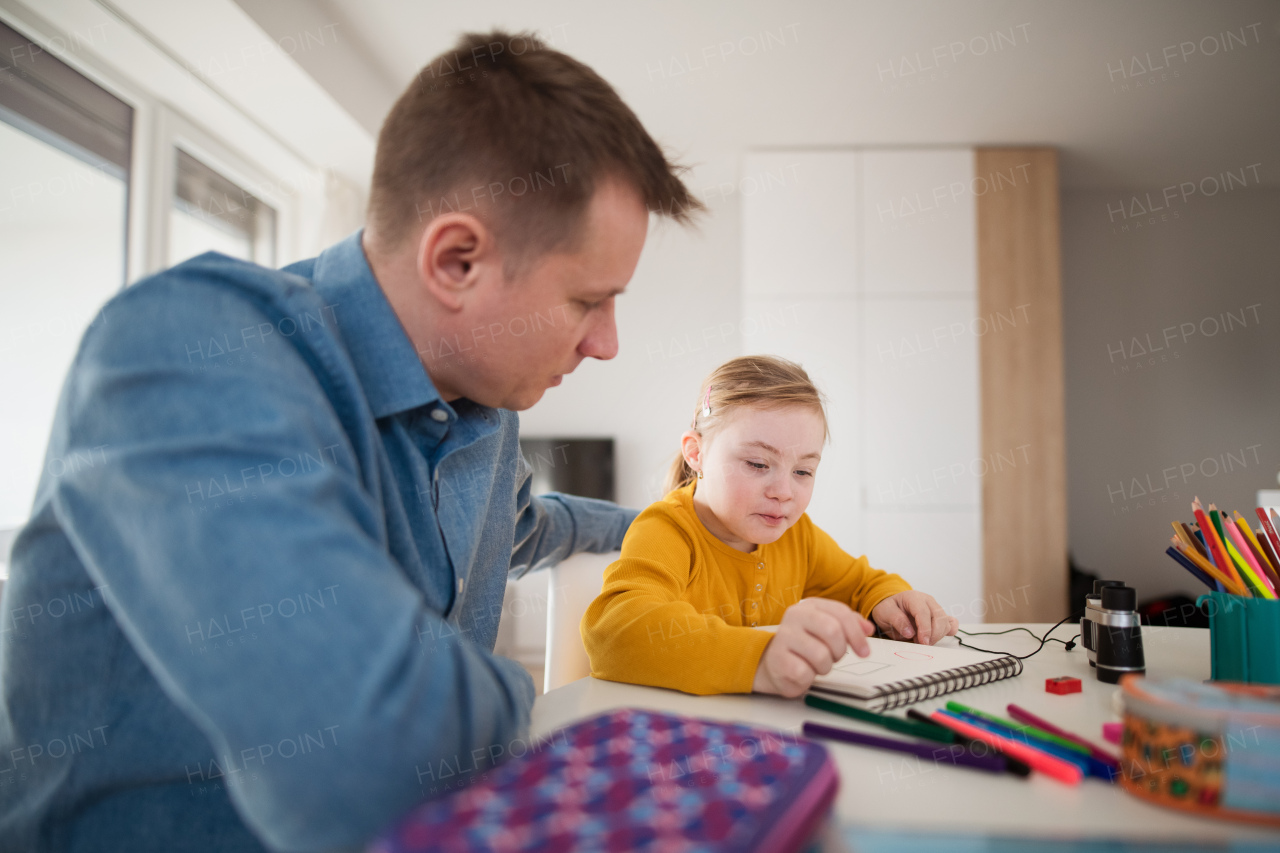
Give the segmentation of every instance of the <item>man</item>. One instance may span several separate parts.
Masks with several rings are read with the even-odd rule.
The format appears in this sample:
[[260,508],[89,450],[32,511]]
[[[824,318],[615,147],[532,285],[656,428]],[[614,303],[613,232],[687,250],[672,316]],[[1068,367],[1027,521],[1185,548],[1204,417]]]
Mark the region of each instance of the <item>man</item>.
[[209,253],[137,284],[111,301],[105,321],[87,332],[66,381],[49,444],[49,458],[71,461],[39,484],[31,519],[14,544],[0,643],[0,848],[7,850],[318,850],[360,845],[419,800],[502,761],[526,728],[535,690],[520,666],[492,654],[507,575],[585,551],[616,549],[634,513],[603,502],[561,496],[531,497],[528,468],[518,454],[518,416],[586,358],[610,359],[618,352],[613,303],[636,269],[652,209],[684,222],[700,206],[631,111],[596,73],[529,36],[469,35],[428,66],[394,106],[379,137],[366,229],[309,260],[277,272]]

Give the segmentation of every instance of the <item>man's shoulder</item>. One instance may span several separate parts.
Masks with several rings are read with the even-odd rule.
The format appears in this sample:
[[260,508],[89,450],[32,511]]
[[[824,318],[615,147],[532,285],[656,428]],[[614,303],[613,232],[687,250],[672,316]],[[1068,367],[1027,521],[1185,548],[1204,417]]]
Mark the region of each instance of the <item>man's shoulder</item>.
[[270,305],[317,298],[309,277],[312,261],[301,262],[285,269],[274,269],[214,252],[206,252],[142,279],[123,290],[107,303],[103,313],[110,313],[113,309],[136,310],[146,306],[171,302],[177,305],[198,305],[205,307],[244,305],[261,309]]
[[81,349],[91,353],[140,356],[171,351],[179,360],[197,358],[201,361],[244,347],[302,349],[319,337],[336,334],[337,319],[303,272],[310,272],[305,262],[284,270],[272,269],[210,251],[149,276],[119,292],[105,304],[85,334]]

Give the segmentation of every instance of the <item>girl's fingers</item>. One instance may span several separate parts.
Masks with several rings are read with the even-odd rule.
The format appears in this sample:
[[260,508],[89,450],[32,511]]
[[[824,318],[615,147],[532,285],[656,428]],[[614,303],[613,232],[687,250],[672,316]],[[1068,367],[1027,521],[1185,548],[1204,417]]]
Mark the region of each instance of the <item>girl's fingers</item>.
[[[836,619],[843,633],[842,640],[858,657],[865,657],[871,652],[866,640],[867,633],[874,633],[874,626],[844,603],[826,599],[807,599],[818,610]],[[842,647],[836,659],[843,656],[844,648]]]
[[830,672],[833,662],[839,658],[833,656],[831,650],[826,644],[807,632],[799,632],[784,638],[784,646],[791,652],[802,660],[815,674],[825,674]]
[[839,619],[826,612],[815,612],[804,624],[805,630],[825,644],[831,653],[833,661],[839,659],[844,656],[847,646],[845,630]]

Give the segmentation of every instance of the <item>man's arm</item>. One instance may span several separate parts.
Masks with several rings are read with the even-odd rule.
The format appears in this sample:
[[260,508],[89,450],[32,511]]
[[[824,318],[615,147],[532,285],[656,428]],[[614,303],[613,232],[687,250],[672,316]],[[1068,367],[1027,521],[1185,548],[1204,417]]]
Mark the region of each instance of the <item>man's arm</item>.
[[531,495],[532,469],[521,456],[518,463],[522,470],[517,498],[516,530],[511,565],[511,576],[518,579],[531,571],[555,564],[580,551],[603,553],[619,549],[629,527],[640,511],[618,506],[612,502],[554,493],[538,496]]
[[[386,550],[383,510],[368,485],[377,435],[353,442],[317,376],[328,362],[279,334],[253,340],[239,359],[191,359],[211,338],[280,319],[268,305],[253,309],[240,297],[190,280],[142,284],[118,298],[112,322],[87,333],[60,405],[63,409],[52,446],[72,454],[93,448],[104,464],[79,467],[48,485],[58,517],[129,642],[169,697],[208,737],[213,755],[255,772],[225,775],[230,797],[247,825],[270,845],[299,851],[358,845],[423,797],[424,781],[454,775],[503,755],[528,724],[533,685],[519,666],[463,640],[422,644],[421,637],[457,636],[424,601]],[[325,748],[285,757],[273,747],[316,730],[325,732]],[[234,626],[257,635],[253,642],[216,642]]]

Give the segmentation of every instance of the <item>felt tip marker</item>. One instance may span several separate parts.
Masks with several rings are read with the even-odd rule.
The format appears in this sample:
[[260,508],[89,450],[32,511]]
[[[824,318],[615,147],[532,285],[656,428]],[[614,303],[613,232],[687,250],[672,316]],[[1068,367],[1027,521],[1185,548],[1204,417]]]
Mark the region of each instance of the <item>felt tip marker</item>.
[[931,720],[973,740],[980,740],[1029,765],[1031,768],[1066,784],[1078,785],[1083,777],[1083,773],[1078,766],[1061,760],[1039,750],[983,730],[942,710],[938,710],[929,716]]

